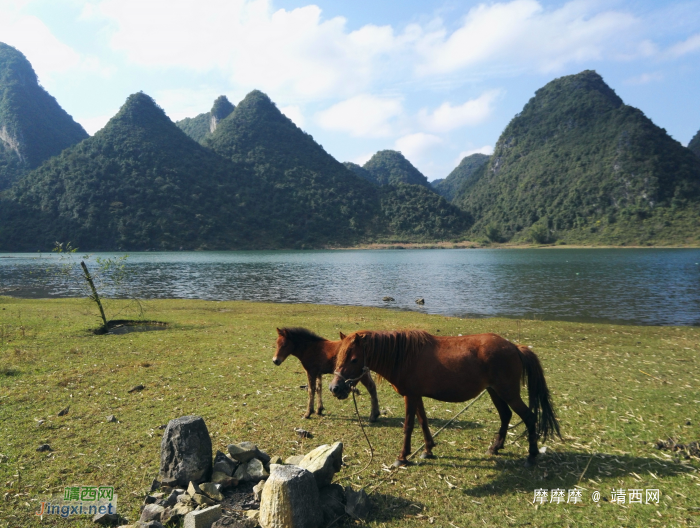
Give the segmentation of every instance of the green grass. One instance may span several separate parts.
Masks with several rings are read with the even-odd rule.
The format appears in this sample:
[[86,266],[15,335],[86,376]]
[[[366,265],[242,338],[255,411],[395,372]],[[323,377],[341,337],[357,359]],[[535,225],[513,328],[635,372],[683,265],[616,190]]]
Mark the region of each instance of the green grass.
[[[81,300],[22,300],[0,297],[0,454],[0,513],[0,527],[35,526],[92,526],[88,517],[71,520],[34,516],[41,499],[70,485],[115,485],[121,513],[134,522],[146,487],[158,473],[161,431],[157,427],[180,415],[199,414],[206,420],[215,448],[224,449],[229,442],[251,440],[270,454],[284,457],[305,452],[320,444],[343,440],[349,466],[338,475],[348,475],[364,467],[368,459],[367,446],[353,414],[352,400],[338,401],[325,392],[326,417],[303,420],[306,378],[298,361],[292,357],[279,368],[271,363],[277,326],[305,326],[329,338],[357,329],[421,328],[444,336],[491,331],[532,346],[542,361],[566,441],[550,442],[536,469],[522,467],[527,448],[518,427],[500,457],[485,455],[499,422],[490,400],[484,397],[437,438],[436,459],[388,473],[382,466],[392,464],[401,447],[403,403],[386,382],[379,386],[380,407],[387,413],[367,430],[376,454],[371,465],[351,482],[371,490],[374,507],[369,523],[372,527],[435,526],[692,526],[700,524],[700,462],[653,449],[655,440],[673,437],[682,443],[699,440],[700,374],[697,363],[700,329],[689,327],[641,327],[498,319],[471,320],[370,308],[196,301],[152,301],[146,304],[146,318],[171,323],[166,331],[97,337],[89,331],[100,323],[92,306]],[[593,503],[590,494],[596,490],[609,499],[612,489],[658,488],[661,492],[660,505]],[[572,490],[577,483],[583,488],[583,505],[532,504],[535,488]],[[426,400],[426,407],[434,431],[465,405]],[[312,430],[314,439],[299,441],[293,427]],[[370,411],[365,391],[358,401],[363,417]],[[51,444],[53,453],[35,452],[42,442]],[[130,394],[126,390],[142,382],[146,390]],[[121,423],[105,423],[108,414],[115,414]],[[414,447],[423,441],[418,430],[414,432]],[[62,418],[56,414],[69,404],[70,412]]]

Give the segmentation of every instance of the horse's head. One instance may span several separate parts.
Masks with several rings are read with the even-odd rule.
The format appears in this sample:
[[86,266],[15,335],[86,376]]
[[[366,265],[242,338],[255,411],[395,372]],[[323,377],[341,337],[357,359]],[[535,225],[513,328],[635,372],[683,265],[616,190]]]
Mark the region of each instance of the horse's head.
[[278,366],[290,355],[294,347],[293,343],[289,337],[288,330],[277,328],[278,337],[276,341],[276,352],[272,359],[273,363]]
[[347,398],[351,390],[359,380],[367,371],[365,363],[363,344],[364,334],[361,332],[356,332],[347,336],[340,334],[342,341],[337,354],[334,377],[329,387],[332,394],[339,399],[343,399]]

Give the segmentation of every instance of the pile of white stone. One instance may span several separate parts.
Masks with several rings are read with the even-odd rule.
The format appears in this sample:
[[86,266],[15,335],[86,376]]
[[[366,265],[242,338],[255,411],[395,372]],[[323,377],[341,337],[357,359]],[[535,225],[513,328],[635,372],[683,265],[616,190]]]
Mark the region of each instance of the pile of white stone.
[[[218,451],[212,461],[212,445],[204,420],[196,416],[187,416],[171,421],[166,428],[161,445],[161,467],[159,475],[145,499],[139,521],[120,528],[161,528],[166,523],[183,521],[184,528],[274,528],[317,528],[328,525],[348,514],[357,519],[366,519],[369,507],[367,495],[362,490],[358,492],[331,482],[342,466],[343,445],[339,442],[329,445],[321,445],[305,455],[289,457],[283,462],[280,457],[271,457],[249,441],[228,445],[228,455]],[[226,498],[232,496],[242,483],[247,483],[248,493],[253,482],[253,498],[240,509],[246,510],[244,516],[235,516],[226,511]]]

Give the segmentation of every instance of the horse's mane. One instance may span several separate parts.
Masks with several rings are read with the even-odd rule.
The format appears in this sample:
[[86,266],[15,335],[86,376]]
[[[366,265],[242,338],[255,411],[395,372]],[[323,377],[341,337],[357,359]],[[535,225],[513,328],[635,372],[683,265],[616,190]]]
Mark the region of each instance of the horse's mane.
[[326,341],[326,339],[318,335],[307,329],[298,327],[292,327],[288,328],[282,328],[281,330],[286,333],[286,337],[296,346],[304,347],[310,344],[322,341]]
[[[349,335],[343,344],[352,342],[353,335],[358,335],[361,340],[361,345],[363,349],[367,366],[372,370],[378,373],[385,373],[388,378],[401,376],[404,370],[412,366],[416,358],[424,348],[434,345],[434,336],[422,330],[403,330],[390,332],[374,331],[359,331]],[[344,361],[348,346],[342,346],[339,355],[338,361]]]

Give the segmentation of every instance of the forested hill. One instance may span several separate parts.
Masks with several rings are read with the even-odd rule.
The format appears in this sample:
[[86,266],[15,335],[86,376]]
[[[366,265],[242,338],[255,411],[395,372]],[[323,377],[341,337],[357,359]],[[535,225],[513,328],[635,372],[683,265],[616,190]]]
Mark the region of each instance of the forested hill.
[[29,170],[36,167],[50,157],[58,154],[64,149],[88,137],[84,129],[67,114],[50,94],[39,85],[37,77],[30,63],[21,52],[6,44],[0,42],[0,190],[4,189]]
[[176,125],[194,140],[200,143],[214,132],[219,122],[224,119],[234,111],[234,105],[223,94],[216,99],[210,112],[200,114],[193,118],[186,118],[177,122]]
[[91,250],[250,247],[266,236],[250,206],[258,197],[249,170],[222,159],[184,134],[146,94],[138,93],[130,96],[117,114],[95,135],[66,150],[26,176],[7,193],[0,214],[0,249],[23,250],[51,249],[55,241],[72,242],[73,246]]
[[477,174],[473,184],[459,193],[454,202],[472,214],[476,220],[472,233],[489,233],[492,239],[552,241],[563,236],[570,241],[592,241],[612,244],[650,243],[656,240],[697,243],[700,232],[697,214],[698,198],[700,194],[700,160],[647,118],[640,110],[626,105],[596,72],[585,71],[580,74],[559,78],[541,88],[504,130],[487,165]]
[[391,150],[385,150],[375,153],[369,161],[365,163],[362,168],[370,174],[377,185],[397,185],[401,183],[420,185],[432,190],[427,178],[417,169],[399,152]]
[[693,152],[699,157],[700,157],[700,132],[699,130],[696,134],[688,144],[688,148]]
[[471,184],[470,180],[481,167],[488,162],[490,156],[478,153],[476,153],[463,158],[458,166],[445,178],[431,182],[432,186],[437,193],[449,200],[453,200],[463,186]]

